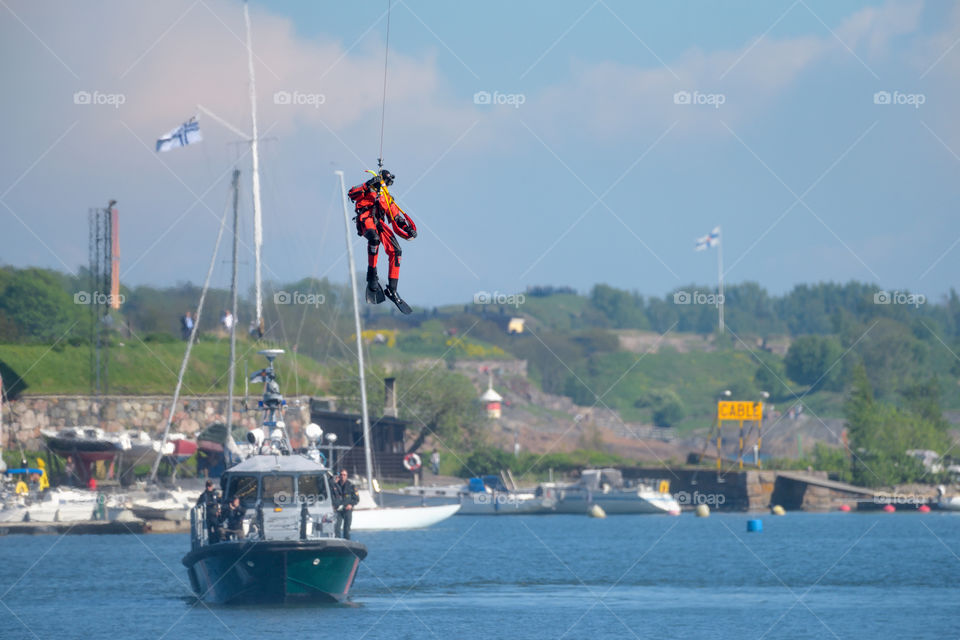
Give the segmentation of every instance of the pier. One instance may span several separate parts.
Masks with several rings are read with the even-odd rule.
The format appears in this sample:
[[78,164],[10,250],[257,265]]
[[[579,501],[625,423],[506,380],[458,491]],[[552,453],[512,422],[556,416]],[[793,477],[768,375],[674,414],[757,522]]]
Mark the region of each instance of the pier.
[[822,511],[834,510],[845,504],[855,506],[859,510],[878,509],[889,503],[899,508],[917,508],[924,503],[933,506],[936,500],[929,496],[916,495],[902,496],[831,480],[825,471],[797,471],[754,470],[718,472],[710,468],[626,467],[622,469],[624,478],[644,481],[654,486],[665,480],[670,482],[670,489],[684,508],[694,508],[700,504],[706,504],[711,510],[740,512],[765,510],[776,504],[787,510]]
[[133,519],[129,520],[57,522],[18,522],[0,523],[0,535],[103,535],[126,534],[169,533],[188,533],[190,529],[189,520],[150,520]]

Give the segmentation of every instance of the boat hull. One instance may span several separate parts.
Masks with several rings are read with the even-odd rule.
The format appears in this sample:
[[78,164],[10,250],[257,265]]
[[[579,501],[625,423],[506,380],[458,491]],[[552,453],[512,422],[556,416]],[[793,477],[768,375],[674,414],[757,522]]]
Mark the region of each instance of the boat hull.
[[345,600],[353,583],[359,563],[367,554],[366,547],[360,543],[339,539],[325,539],[312,541],[247,541],[225,542],[204,546],[187,554],[182,561],[187,568],[192,588],[198,597],[206,602],[218,604],[267,603],[282,604],[300,602],[333,603]]
[[417,507],[380,507],[364,509],[355,509],[352,518],[351,531],[400,530],[426,528],[448,518],[457,513],[460,508],[459,504]]
[[63,457],[74,456],[84,463],[88,464],[103,461],[112,461],[121,451],[117,445],[111,442],[95,441],[87,441],[56,437],[48,438],[47,445],[50,450]]
[[937,502],[937,507],[942,510],[953,511],[960,511],[960,496],[956,496],[949,498],[942,498]]
[[680,506],[673,497],[668,494],[654,494],[645,496],[636,492],[622,491],[614,491],[610,493],[578,491],[566,491],[556,503],[556,513],[582,514],[587,513],[594,504],[601,507],[607,515],[646,514],[661,514],[680,515]]
[[556,501],[546,497],[539,497],[532,493],[498,493],[473,493],[462,495],[461,500],[461,507],[457,515],[525,515],[555,513]]

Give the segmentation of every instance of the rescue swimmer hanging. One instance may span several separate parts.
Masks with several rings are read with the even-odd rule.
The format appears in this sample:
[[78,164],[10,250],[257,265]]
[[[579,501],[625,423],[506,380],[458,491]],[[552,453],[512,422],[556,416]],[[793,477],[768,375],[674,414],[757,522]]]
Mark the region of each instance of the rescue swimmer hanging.
[[[368,257],[366,299],[369,304],[380,304],[388,297],[404,315],[413,311],[406,302],[402,300],[397,292],[400,262],[402,251],[397,236],[405,240],[411,240],[417,236],[416,224],[396,203],[387,189],[394,183],[395,176],[384,168],[379,173],[367,169],[374,176],[364,183],[351,188],[348,194],[355,207],[356,214],[354,218],[358,235],[367,239]],[[378,277],[377,266],[379,249],[382,244],[388,259],[388,284],[385,289],[381,287]]]

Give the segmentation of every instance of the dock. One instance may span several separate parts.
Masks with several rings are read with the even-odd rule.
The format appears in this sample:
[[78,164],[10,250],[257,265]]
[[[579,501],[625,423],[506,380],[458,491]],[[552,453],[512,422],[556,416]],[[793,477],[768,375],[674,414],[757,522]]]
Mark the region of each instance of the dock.
[[53,522],[16,522],[0,523],[0,535],[107,535],[161,533],[187,533],[191,530],[189,521],[179,520],[152,520],[130,519],[132,520],[98,521]]
[[915,509],[925,505],[936,508],[936,498],[922,495],[898,495],[833,480],[823,471],[750,470],[718,472],[707,468],[628,467],[622,469],[625,478],[643,481],[657,487],[661,481],[669,481],[669,491],[674,494],[684,508],[690,509],[705,503],[712,511],[743,512],[766,510],[773,505],[782,505],[786,510],[821,511],[832,511],[843,505],[866,511],[882,508],[891,503],[898,509]]

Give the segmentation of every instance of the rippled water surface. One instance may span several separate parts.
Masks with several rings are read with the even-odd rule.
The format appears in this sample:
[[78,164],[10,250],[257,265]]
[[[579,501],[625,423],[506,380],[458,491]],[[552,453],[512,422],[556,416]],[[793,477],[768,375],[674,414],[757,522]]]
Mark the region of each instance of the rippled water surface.
[[747,515],[695,517],[621,516],[599,520],[575,516],[455,517],[429,530],[355,534],[370,550],[358,573],[350,604],[315,607],[209,607],[193,599],[181,559],[190,545],[187,535],[109,536],[5,536],[0,541],[0,638],[322,638],[647,638],[958,638],[960,629],[960,514],[795,514],[763,518],[763,533],[746,533]]

